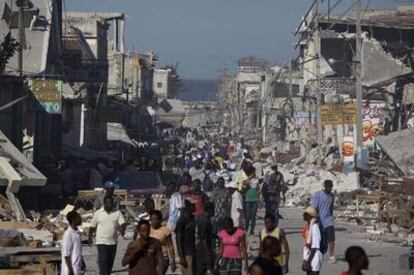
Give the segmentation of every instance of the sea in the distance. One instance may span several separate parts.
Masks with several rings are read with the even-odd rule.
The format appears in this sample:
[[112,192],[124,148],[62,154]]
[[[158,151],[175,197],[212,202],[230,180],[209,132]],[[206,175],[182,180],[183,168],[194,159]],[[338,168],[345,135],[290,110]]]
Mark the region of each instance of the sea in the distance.
[[211,80],[189,79],[182,79],[182,86],[180,90],[177,94],[177,99],[185,101],[218,101],[217,94],[218,80]]

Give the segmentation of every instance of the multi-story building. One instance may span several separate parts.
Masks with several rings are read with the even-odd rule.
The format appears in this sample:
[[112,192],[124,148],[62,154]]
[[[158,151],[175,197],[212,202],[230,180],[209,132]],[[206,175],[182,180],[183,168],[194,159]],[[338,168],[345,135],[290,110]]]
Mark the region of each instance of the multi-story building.
[[171,86],[171,70],[169,69],[155,69],[154,73],[153,82],[153,89],[158,101],[160,101],[167,98],[170,98]]

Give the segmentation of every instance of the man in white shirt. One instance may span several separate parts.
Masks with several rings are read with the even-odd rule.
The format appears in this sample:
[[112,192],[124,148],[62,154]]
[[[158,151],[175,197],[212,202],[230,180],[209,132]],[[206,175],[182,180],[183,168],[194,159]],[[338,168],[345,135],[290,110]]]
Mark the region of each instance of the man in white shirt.
[[317,210],[313,207],[307,207],[304,211],[303,217],[306,222],[306,225],[303,231],[304,244],[303,253],[303,262],[302,267],[303,271],[305,271],[307,275],[319,275],[321,268],[322,264],[323,256],[320,250],[321,234],[317,220],[318,215]]
[[175,182],[171,182],[169,186],[168,185],[167,193],[170,194],[169,205],[169,214],[168,218],[167,227],[172,231],[170,232],[174,232],[178,219],[179,218],[181,213],[180,213],[183,206],[182,194],[180,193],[181,189],[179,191],[177,185]]
[[95,243],[97,247],[98,255],[98,259],[99,275],[107,275],[111,274],[112,269],[116,253],[118,234],[118,230],[122,236],[124,236],[126,225],[125,220],[119,210],[114,211],[113,206],[113,198],[108,196],[104,198],[104,206],[94,213],[89,231],[89,244],[92,245],[92,241],[93,235],[96,229],[96,239]]
[[242,225],[242,221],[243,205],[243,198],[241,194],[238,189],[238,186],[236,182],[232,181],[226,186],[229,190],[231,195],[231,208],[230,213],[235,227],[238,227]]
[[82,223],[81,217],[76,211],[72,211],[67,214],[67,218],[69,225],[63,236],[61,254],[62,254],[61,273],[63,275],[80,275],[85,274],[85,265],[84,261],[82,257],[82,250],[81,237],[77,227]]

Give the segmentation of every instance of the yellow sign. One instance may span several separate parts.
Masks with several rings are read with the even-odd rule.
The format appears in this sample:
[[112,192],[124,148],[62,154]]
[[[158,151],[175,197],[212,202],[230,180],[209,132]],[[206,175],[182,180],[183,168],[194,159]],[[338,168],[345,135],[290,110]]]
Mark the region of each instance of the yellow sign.
[[355,124],[356,120],[356,103],[344,103],[342,104],[321,104],[321,120],[324,125],[332,125],[351,124]]

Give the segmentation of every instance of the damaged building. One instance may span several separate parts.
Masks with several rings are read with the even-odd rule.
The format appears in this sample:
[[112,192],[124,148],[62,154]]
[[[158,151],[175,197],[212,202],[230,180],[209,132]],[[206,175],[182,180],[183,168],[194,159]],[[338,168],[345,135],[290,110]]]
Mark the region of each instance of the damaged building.
[[[414,10],[413,6],[403,6],[393,10],[366,10],[361,23],[362,27],[362,48],[361,73],[363,92],[363,132],[364,146],[373,149],[376,135],[406,128],[412,123],[412,112],[413,108],[412,95],[413,82]],[[355,74],[356,20],[354,14],[348,14],[344,16],[326,15],[320,15],[316,18],[315,13],[311,12],[305,17],[298,30],[299,40],[298,45],[300,52],[300,61],[302,65],[304,88],[304,96],[316,100],[319,79],[322,104],[341,104],[355,102]],[[337,144],[341,144],[346,136],[355,137],[355,124],[347,122],[334,125],[327,123],[324,127],[324,138],[333,137]],[[318,51],[321,55],[318,60]]]
[[[61,65],[59,57],[62,53],[61,34],[62,6],[55,1],[43,0],[27,1],[23,14],[23,23],[22,58],[17,54],[10,58],[0,80],[1,100],[5,108],[0,114],[1,127],[4,133],[25,155],[29,160],[40,164],[47,156],[60,154],[61,144],[61,85]],[[18,19],[18,11],[14,2],[10,0],[2,0],[0,4],[0,32],[3,36],[10,32],[14,39],[19,38]],[[38,84],[47,85],[48,89],[44,89],[44,92],[40,92],[32,85],[35,81]],[[54,100],[45,99],[45,94],[53,94]]]

